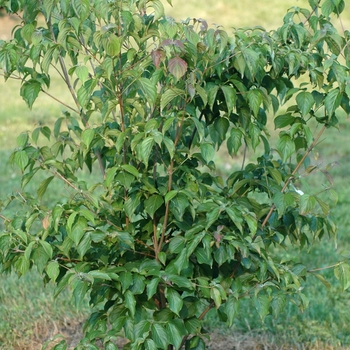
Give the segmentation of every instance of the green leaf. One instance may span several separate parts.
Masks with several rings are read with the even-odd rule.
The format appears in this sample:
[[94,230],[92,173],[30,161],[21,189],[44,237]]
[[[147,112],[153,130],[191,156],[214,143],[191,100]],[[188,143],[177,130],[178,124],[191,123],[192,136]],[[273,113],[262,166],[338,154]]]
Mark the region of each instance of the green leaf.
[[29,137],[27,132],[25,133],[21,133],[17,138],[17,140],[16,140],[19,147],[25,147],[27,145]]
[[140,149],[140,157],[143,163],[147,166],[148,166],[148,164],[149,158],[152,152],[152,148],[153,148],[155,142],[153,137],[150,136],[143,140]]
[[163,138],[163,143],[166,147],[168,152],[171,159],[173,159],[175,152],[175,147],[174,143],[170,138],[164,137]]
[[182,342],[183,333],[181,328],[179,327],[182,325],[175,323],[175,320],[172,321],[167,323],[166,328],[167,332],[168,340],[172,345],[174,345],[176,350],[179,350]]
[[213,106],[216,100],[216,96],[219,89],[219,86],[215,84],[211,83],[209,83],[205,86],[206,92],[207,90],[208,104],[211,110],[213,109]]
[[43,3],[44,13],[46,21],[48,21],[51,15],[55,2],[55,0],[44,0]]
[[179,254],[183,249],[185,246],[186,240],[183,236],[179,235],[172,238],[169,245],[169,249],[171,253]]
[[222,140],[222,141],[226,139],[226,135],[230,125],[228,118],[220,117],[215,120],[215,129],[218,134],[219,134],[220,140]]
[[95,223],[94,212],[93,214],[90,210],[86,209],[80,209],[79,213],[83,216],[94,225]]
[[49,184],[50,184],[54,177],[55,176],[52,176],[42,181],[37,190],[37,194],[40,201],[41,200],[45,193]]
[[251,236],[253,236],[256,234],[257,228],[257,220],[254,214],[252,213],[244,213],[243,216],[244,219],[248,225],[250,233],[249,231],[249,235]]
[[168,301],[170,310],[179,316],[179,312],[180,312],[183,306],[183,300],[180,295],[177,291],[171,288],[166,288],[165,291],[165,295]]
[[258,89],[253,89],[248,92],[247,96],[249,104],[250,107],[255,117],[257,117],[259,112],[260,106],[263,100],[262,96],[262,92]]
[[23,150],[21,151],[19,151],[15,152],[14,156],[14,160],[18,167],[23,171],[25,171],[24,170],[28,164],[29,163],[29,159],[27,153]]
[[153,110],[156,100],[157,96],[157,91],[156,86],[150,79],[144,78],[139,78],[137,81],[139,87],[147,101],[150,105]]
[[335,277],[339,280],[344,291],[350,287],[350,266],[344,262],[337,267],[334,270]]
[[338,88],[335,89],[330,91],[327,95],[324,102],[326,110],[328,115],[331,116],[340,105],[342,97],[342,94]]
[[237,155],[238,150],[239,150],[242,145],[242,138],[243,134],[242,134],[241,130],[240,130],[236,128],[232,128],[230,133],[230,137],[227,140],[227,145],[228,151],[231,156]]
[[265,317],[269,314],[270,302],[271,304],[269,297],[264,295],[258,295],[254,300],[254,304],[257,311],[262,321],[263,321]]
[[137,169],[133,166],[129,164],[124,164],[121,166],[122,168],[123,169],[129,173],[133,175],[137,178],[139,177],[139,173]]
[[277,150],[279,151],[283,162],[286,162],[289,157],[295,152],[295,145],[293,141],[289,135],[287,134],[283,134],[278,141],[277,146]]
[[89,286],[87,282],[85,281],[80,280],[76,280],[74,284],[73,295],[74,303],[76,308],[80,308],[84,300],[84,298],[87,292],[88,292]]
[[53,250],[50,244],[47,242],[43,240],[38,241],[43,248],[45,252],[49,258],[50,259],[52,258],[53,254]]
[[56,261],[52,261],[47,265],[46,270],[47,274],[52,281],[55,282],[58,276],[60,271],[59,270],[59,263]]
[[271,305],[273,314],[275,318],[279,315],[285,310],[286,303],[286,296],[283,294],[277,294],[273,299]]
[[320,274],[314,273],[311,274],[315,277],[320,281],[326,286],[326,288],[330,290],[332,286],[330,282],[325,279],[325,277]]
[[88,233],[85,233],[78,246],[77,247],[77,251],[79,254],[79,258],[82,260],[86,253],[91,247],[92,238],[91,237],[91,232],[86,232]]
[[121,38],[116,36],[115,34],[109,34],[107,38],[104,40],[103,41],[104,47],[108,56],[114,57],[118,56],[121,50]]
[[170,281],[178,286],[178,287],[188,289],[193,289],[193,285],[189,279],[185,277],[176,275],[169,275],[166,277],[168,277]]
[[88,79],[89,75],[89,71],[87,67],[83,65],[76,66],[75,73],[78,77],[83,83]]
[[147,338],[144,344],[145,344],[145,350],[157,350],[159,349],[156,344],[154,340],[149,338]]
[[227,108],[229,114],[233,112],[234,108],[235,108],[236,102],[237,97],[235,88],[231,86],[225,85],[224,85],[220,87],[222,91],[224,94],[225,99]]
[[159,0],[152,0],[150,4],[150,8],[151,6],[154,10],[154,21],[156,21],[164,15],[164,7],[161,1]]
[[147,285],[146,290],[147,288],[147,294],[148,300],[152,298],[157,292],[157,288],[160,281],[160,278],[155,277],[151,279]]
[[72,0],[72,2],[73,8],[76,14],[81,21],[81,22],[85,20],[89,15],[90,11],[90,4],[89,0]]
[[211,143],[201,143],[200,146],[201,154],[203,158],[207,164],[211,161],[212,161],[215,155],[215,150]]
[[232,295],[230,295],[227,300],[225,304],[226,313],[228,318],[228,323],[230,327],[233,325],[235,318],[237,314],[237,306],[239,303],[239,301]]
[[52,46],[45,52],[44,57],[41,63],[42,70],[46,73],[50,72],[49,71],[50,65],[54,55],[55,51],[59,49],[59,44],[58,46],[57,44]]
[[300,198],[300,211],[301,215],[305,215],[315,208],[317,202],[315,197],[307,194],[303,194]]
[[163,205],[164,201],[162,196],[158,195],[152,195],[152,196],[145,200],[144,204],[146,212],[150,215],[151,218],[153,218],[155,212]]
[[208,230],[212,224],[213,225],[218,219],[221,211],[220,207],[215,207],[215,208],[206,213],[206,229]]
[[92,129],[87,129],[83,131],[81,137],[82,140],[88,149],[89,149],[91,143],[94,137],[95,133],[96,132]]
[[29,107],[30,108],[32,108],[34,102],[38,96],[40,91],[41,91],[41,84],[38,80],[30,79],[23,84],[20,90],[20,94]]
[[335,7],[333,0],[325,0],[322,4],[321,9],[322,13],[325,17],[329,17],[330,14],[334,11]]
[[171,74],[178,80],[182,78],[185,74],[187,70],[188,66],[186,62],[181,58],[177,56],[169,60],[168,65],[168,69]]
[[295,122],[295,117],[293,116],[289,113],[281,115],[280,115],[274,119],[275,129],[283,128],[284,127],[293,124],[294,120]]
[[211,300],[212,299],[214,302],[217,310],[221,305],[222,303],[222,299],[220,291],[216,288],[214,287],[210,289]]
[[134,317],[136,310],[136,300],[133,294],[130,290],[128,290],[124,293],[125,307],[129,309],[131,317]]
[[159,348],[164,349],[167,347],[168,343],[168,339],[166,331],[164,327],[159,324],[155,323],[153,323],[151,328],[152,338],[158,347]]
[[179,97],[184,97],[184,91],[180,89],[176,88],[170,88],[172,89],[167,89],[161,97],[161,108],[162,110],[172,101],[176,98]]
[[185,321],[185,325],[186,329],[189,334],[195,334],[200,333],[200,332],[202,325],[200,320],[196,317],[191,317],[193,318],[188,319]]
[[85,232],[87,225],[86,219],[82,217],[79,217],[77,221],[72,227],[72,229],[70,235],[68,230],[68,236],[73,240],[77,247],[79,244],[79,243]]
[[310,92],[303,91],[296,96],[296,100],[298,107],[301,112],[302,117],[305,117],[310,111],[315,102],[313,96]]

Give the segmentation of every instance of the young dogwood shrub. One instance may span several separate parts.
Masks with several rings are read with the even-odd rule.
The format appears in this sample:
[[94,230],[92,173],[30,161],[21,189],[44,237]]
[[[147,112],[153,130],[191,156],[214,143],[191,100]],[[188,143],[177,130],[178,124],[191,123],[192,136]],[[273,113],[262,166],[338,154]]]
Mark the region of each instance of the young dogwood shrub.
[[[348,114],[350,90],[349,71],[350,53],[348,32],[339,35],[329,17],[344,10],[344,0],[309,1],[311,9],[293,7],[288,11],[280,28],[269,32],[260,27],[238,29],[228,32],[221,27],[210,28],[203,19],[189,19],[180,23],[165,15],[161,0],[12,0],[0,2],[8,12],[18,14],[21,24],[14,28],[13,39],[0,42],[0,64],[5,79],[21,79],[20,94],[31,109],[39,93],[47,94],[63,106],[63,114],[53,125],[39,126],[32,132],[24,132],[17,139],[18,147],[9,159],[22,170],[22,190],[2,203],[5,207],[15,199],[23,203],[23,209],[10,217],[3,216],[5,228],[0,237],[0,245],[3,273],[14,269],[20,275],[35,267],[47,282],[57,283],[57,294],[68,286],[77,305],[87,296],[93,312],[84,327],[85,335],[77,349],[98,349],[101,340],[107,350],[117,349],[115,338],[121,334],[130,341],[123,349],[205,349],[201,322],[210,309],[216,309],[218,316],[230,325],[241,312],[240,300],[251,298],[261,318],[272,312],[276,316],[290,300],[303,308],[308,304],[301,288],[308,273],[307,268],[295,262],[281,262],[274,247],[306,246],[326,234],[335,236],[335,226],[329,214],[329,205],[318,195],[304,193],[295,187],[300,173],[314,170],[309,156],[326,128],[337,125],[337,110],[342,107]],[[217,152],[226,147],[236,167],[226,178],[216,172]],[[72,96],[72,103],[49,93],[52,75],[60,77]],[[60,182],[63,196],[50,204],[44,201],[51,181]],[[349,266],[345,263],[338,266],[336,273],[345,288],[349,285]],[[24,188],[39,174],[46,176],[33,195]],[[255,160],[248,163],[243,155],[247,149],[254,151]],[[268,136],[272,121],[278,133],[276,142]],[[54,349],[66,349],[67,345],[62,341]],[[316,124],[318,133],[312,133]]]

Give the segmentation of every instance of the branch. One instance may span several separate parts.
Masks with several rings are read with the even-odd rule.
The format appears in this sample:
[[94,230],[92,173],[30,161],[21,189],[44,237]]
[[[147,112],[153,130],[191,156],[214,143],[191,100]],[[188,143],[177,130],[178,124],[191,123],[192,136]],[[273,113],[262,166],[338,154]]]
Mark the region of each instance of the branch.
[[322,0],[318,0],[318,3],[317,4],[306,18],[303,23],[304,26],[307,23],[311,17],[316,11],[317,10],[319,5],[321,1]]
[[[292,173],[285,183],[285,184],[281,190],[282,194],[286,190],[289,184],[294,177],[294,176],[304,162],[306,158],[310,153],[316,145],[326,128],[326,125],[324,125],[310,146],[307,150],[302,158],[298,163],[296,167]],[[275,207],[274,203],[270,209],[262,224],[262,228],[264,228],[276,207]],[[256,234],[253,238],[253,242],[256,236]]]
[[10,220],[1,214],[0,213],[0,218],[4,220],[6,222],[10,222]]
[[66,107],[72,111],[78,114],[79,114],[79,111],[70,106],[62,101],[58,99],[57,98],[46,91],[42,89],[41,91],[57,102]]
[[[170,202],[169,200],[166,204],[166,208],[163,226],[162,229],[161,237],[158,245],[158,249],[156,251],[156,257],[158,261],[158,254],[161,252],[165,237],[165,233],[167,228],[169,218],[170,206]],[[182,127],[184,122],[186,106],[186,102],[183,109],[183,112],[182,119],[180,125],[181,126],[178,126],[176,135],[174,143],[175,150],[180,139],[182,131]],[[168,192],[170,192],[172,188],[173,177],[174,167],[174,159],[172,159],[169,168],[168,172],[169,176],[168,187]]]
[[308,273],[313,273],[319,271],[321,271],[334,268],[341,265],[345,263],[345,261],[344,261],[331,265],[323,267],[311,269],[307,270]]

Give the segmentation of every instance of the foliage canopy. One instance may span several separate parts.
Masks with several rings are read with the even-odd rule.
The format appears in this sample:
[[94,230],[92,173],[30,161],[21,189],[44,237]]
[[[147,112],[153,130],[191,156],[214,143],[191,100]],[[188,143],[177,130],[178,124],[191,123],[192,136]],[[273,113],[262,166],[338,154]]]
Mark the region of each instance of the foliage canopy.
[[[22,83],[20,93],[30,108],[40,93],[49,94],[51,74],[59,74],[72,96],[72,103],[51,96],[65,108],[62,115],[52,126],[40,126],[31,132],[24,132],[17,139],[18,147],[11,156],[11,162],[22,170],[22,191],[2,203],[4,208],[17,199],[23,203],[23,209],[11,218],[3,217],[6,227],[0,238],[0,247],[3,271],[14,269],[21,275],[35,266],[46,280],[57,283],[57,294],[69,285],[78,306],[87,294],[93,311],[85,326],[86,335],[77,348],[97,349],[97,341],[102,340],[106,349],[116,349],[115,338],[122,333],[130,341],[124,349],[205,349],[201,322],[209,310],[215,308],[220,318],[231,324],[240,312],[240,300],[248,297],[252,299],[261,318],[270,313],[277,315],[290,299],[302,308],[308,305],[301,288],[308,272],[306,267],[292,262],[281,262],[274,253],[273,247],[304,246],[327,234],[335,237],[335,225],[331,218],[329,205],[318,195],[303,193],[295,187],[301,171],[311,173],[314,169],[309,156],[324,130],[337,124],[337,109],[342,108],[349,115],[350,78],[350,33],[346,31],[340,36],[329,17],[344,10],[344,0],[309,1],[311,9],[293,7],[287,13],[280,28],[269,32],[260,27],[235,29],[230,34],[219,26],[211,29],[203,19],[188,19],[180,23],[165,16],[161,0],[59,0],[11,0],[0,3],[10,13],[16,13],[23,21],[14,29],[12,41],[0,41],[0,64],[5,79],[20,79]],[[216,173],[216,153],[225,146],[235,162],[249,148],[258,154],[256,161],[235,169],[226,179]],[[66,200],[45,204],[45,193],[52,181],[61,181]],[[350,287],[350,272],[348,264],[340,264],[335,271],[344,288]],[[25,191],[25,187],[39,173],[46,174],[35,195]],[[268,129],[272,113],[275,128],[279,132],[277,146],[272,148]],[[82,174],[86,169],[95,174],[88,179]],[[316,124],[321,126],[317,135],[311,131]],[[66,349],[63,341],[55,349]]]

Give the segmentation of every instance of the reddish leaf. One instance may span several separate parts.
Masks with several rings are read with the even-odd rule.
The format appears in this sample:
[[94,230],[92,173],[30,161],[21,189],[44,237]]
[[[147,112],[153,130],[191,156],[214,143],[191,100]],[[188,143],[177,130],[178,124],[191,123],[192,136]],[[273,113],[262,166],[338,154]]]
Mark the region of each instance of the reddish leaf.
[[170,59],[168,65],[168,69],[170,73],[174,75],[176,79],[178,79],[182,78],[185,74],[187,70],[188,65],[187,64],[184,60],[179,57],[173,57],[175,58]]

